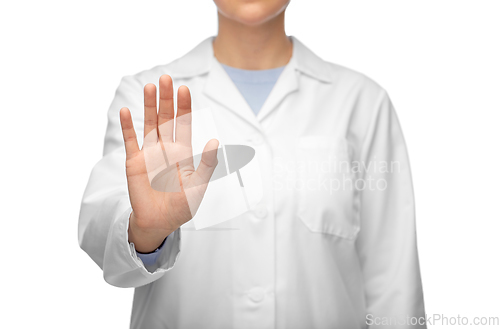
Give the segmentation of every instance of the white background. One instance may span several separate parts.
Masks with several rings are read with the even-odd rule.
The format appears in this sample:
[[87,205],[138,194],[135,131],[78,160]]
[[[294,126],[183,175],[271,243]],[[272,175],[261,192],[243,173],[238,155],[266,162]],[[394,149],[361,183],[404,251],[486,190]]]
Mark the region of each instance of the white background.
[[[128,328],[133,290],[112,287],[103,281],[101,269],[78,247],[77,229],[80,201],[92,167],[101,156],[107,111],[121,77],[170,62],[188,51],[206,37],[217,34],[215,5],[210,0],[162,1],[3,1],[0,8],[1,58],[0,65],[2,165],[1,193],[2,299],[7,305],[2,306],[2,328]],[[402,125],[410,156],[416,196],[419,249],[427,313],[448,316],[500,316],[500,261],[499,170],[500,112],[500,3],[496,1],[400,1],[346,1],[292,0],[287,12],[286,30],[324,59],[365,73],[388,90]]]

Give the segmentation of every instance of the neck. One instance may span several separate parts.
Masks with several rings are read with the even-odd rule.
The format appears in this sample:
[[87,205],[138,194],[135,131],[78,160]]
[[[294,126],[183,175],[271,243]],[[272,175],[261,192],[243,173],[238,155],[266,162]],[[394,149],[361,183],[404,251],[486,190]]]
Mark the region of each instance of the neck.
[[284,26],[284,10],[281,14],[266,22],[255,26],[246,25],[230,19],[218,13],[219,28],[218,33],[213,42],[214,55],[219,62],[226,65],[242,69],[253,70],[261,70],[279,67],[286,65],[292,56],[293,48],[292,42],[285,33]]

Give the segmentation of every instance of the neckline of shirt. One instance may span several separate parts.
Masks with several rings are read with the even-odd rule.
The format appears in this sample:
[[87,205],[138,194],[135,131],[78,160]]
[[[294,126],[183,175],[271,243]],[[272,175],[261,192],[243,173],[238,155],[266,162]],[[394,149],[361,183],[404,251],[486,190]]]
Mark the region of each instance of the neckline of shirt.
[[239,82],[250,83],[274,83],[278,78],[286,66],[286,65],[279,67],[270,69],[258,70],[249,70],[232,67],[224,64],[220,63],[221,65],[231,77],[233,81]]

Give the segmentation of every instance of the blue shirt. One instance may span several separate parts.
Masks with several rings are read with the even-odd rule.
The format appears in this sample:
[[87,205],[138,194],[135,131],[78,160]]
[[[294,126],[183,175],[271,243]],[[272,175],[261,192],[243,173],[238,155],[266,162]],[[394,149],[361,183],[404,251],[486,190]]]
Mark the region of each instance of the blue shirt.
[[285,66],[264,70],[248,70],[231,67],[224,64],[221,64],[238,89],[249,105],[253,112],[257,115],[271,91]]
[[[221,63],[221,64],[235,85],[249,105],[253,112],[257,115],[265,101],[269,95],[285,66],[271,69],[261,70],[248,70],[231,67]],[[152,253],[143,254],[136,251],[137,256],[139,257],[146,266],[155,264],[162,250],[168,235],[161,246]]]

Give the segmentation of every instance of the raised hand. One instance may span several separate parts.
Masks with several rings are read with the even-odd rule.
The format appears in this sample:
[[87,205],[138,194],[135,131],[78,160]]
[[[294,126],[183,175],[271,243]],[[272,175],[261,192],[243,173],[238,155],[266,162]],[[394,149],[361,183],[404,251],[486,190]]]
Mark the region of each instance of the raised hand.
[[[217,163],[217,150],[219,142],[214,138],[206,144],[198,169],[194,170],[191,140],[191,98],[189,90],[185,85],[178,88],[176,124],[174,141],[174,115],[173,86],[171,77],[163,74],[159,80],[160,95],[159,111],[157,107],[156,86],[150,83],[144,87],[144,141],[142,149],[139,148],[130,112],[126,106],[120,110],[120,118],[126,151],[126,171],[130,201],[133,210],[129,222],[129,241],[134,243],[138,252],[150,252],[156,249],[168,235],[194,216],[200,204]],[[153,189],[151,182],[161,174],[160,187],[157,181]]]

